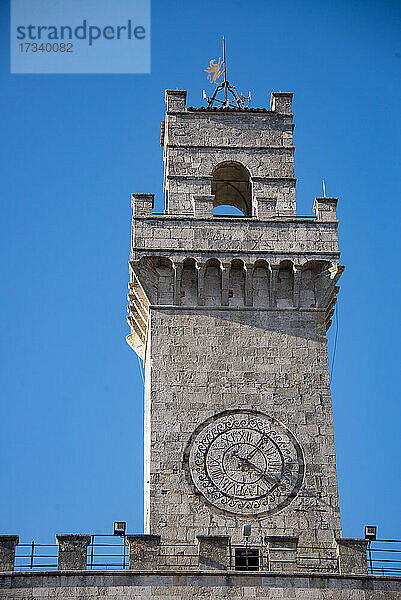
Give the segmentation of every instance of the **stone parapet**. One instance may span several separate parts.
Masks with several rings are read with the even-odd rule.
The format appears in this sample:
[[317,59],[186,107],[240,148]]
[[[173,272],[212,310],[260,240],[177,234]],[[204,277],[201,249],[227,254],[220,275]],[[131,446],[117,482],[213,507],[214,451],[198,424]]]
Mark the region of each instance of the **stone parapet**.
[[184,111],[186,102],[187,91],[183,90],[165,90],[165,100],[167,108],[167,112]]
[[195,217],[213,217],[213,208],[214,194],[209,196],[193,196],[194,213]]
[[272,111],[282,114],[291,115],[292,113],[292,106],[293,92],[272,92],[271,97],[270,106]]
[[264,254],[281,257],[278,261],[299,254],[304,262],[319,257],[325,261],[327,255],[339,255],[337,228],[337,222],[321,222],[311,219],[284,218],[265,221],[261,221],[255,218],[238,218],[218,217],[204,218],[160,216],[155,216],[148,218],[133,218],[132,259],[140,259],[145,250],[149,253],[165,251],[166,256],[185,251],[188,256],[206,252],[212,253],[210,257],[226,253],[241,255],[247,253],[248,257]]
[[337,541],[337,549],[340,573],[343,574],[367,574],[368,570],[367,559],[367,550],[368,540],[364,539],[344,538],[335,540]]
[[153,569],[157,568],[159,553],[160,541],[161,539],[160,535],[148,535],[145,534],[141,535],[128,535],[126,539],[127,539],[129,547],[129,569],[132,570]]
[[86,570],[87,560],[87,548],[91,541],[91,535],[79,534],[60,534],[55,536],[59,547],[58,554],[58,570],[62,571],[67,570]]
[[288,598],[295,600],[348,600],[352,599],[365,600],[399,600],[401,596],[401,577],[344,575],[294,574],[261,573],[221,572],[199,571],[190,573],[177,569],[176,571],[164,572],[149,571],[144,573],[135,573],[110,571],[75,573],[46,572],[4,573],[0,577],[1,600],[31,600],[45,597],[60,600],[95,600],[99,598],[114,600],[134,600],[155,598],[184,598],[188,600],[217,600],[258,598],[260,600],[274,600]]
[[154,203],[154,194],[146,193],[132,193],[131,197],[132,201],[133,217],[137,216],[142,217],[151,216]]
[[338,201],[338,198],[333,198],[317,197],[315,199],[313,209],[316,215],[318,221],[324,221],[328,222],[337,220],[336,213],[336,209]]
[[0,535],[0,572],[9,571],[13,571],[14,567],[15,555],[15,548],[19,541],[19,535]]

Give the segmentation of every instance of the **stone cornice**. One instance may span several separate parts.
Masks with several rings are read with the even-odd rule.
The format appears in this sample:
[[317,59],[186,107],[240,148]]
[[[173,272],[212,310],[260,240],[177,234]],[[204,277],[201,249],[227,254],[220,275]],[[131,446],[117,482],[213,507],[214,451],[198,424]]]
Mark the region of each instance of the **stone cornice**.
[[182,144],[168,143],[164,146],[167,148],[180,149],[199,149],[203,151],[201,152],[208,151],[213,152],[220,149],[237,150],[246,151],[250,150],[256,153],[259,151],[265,152],[268,151],[276,151],[289,150],[293,153],[295,150],[295,145],[285,146],[276,146],[272,145],[266,146],[245,146],[241,145],[235,146],[231,144],[229,145],[204,146],[193,144]]
[[341,253],[336,251],[327,252],[296,250],[274,251],[276,250],[241,250],[237,249],[233,250],[213,249],[191,249],[169,248],[158,248],[132,247],[132,252],[144,252],[145,254],[150,256],[161,252],[161,256],[166,256],[166,253],[170,258],[174,253],[183,254],[189,257],[194,255],[211,254],[215,257],[221,254],[228,254],[232,255],[241,254],[247,254],[250,258],[259,255],[285,256],[290,255],[301,255],[307,257],[316,257],[317,260],[323,260],[326,256],[328,261],[332,258],[339,258]]
[[[254,572],[243,573],[234,571],[198,570],[183,569],[176,569],[124,571],[119,570],[63,571],[24,571],[9,573],[0,573],[0,586],[4,589],[10,588],[51,587],[65,587],[69,586],[76,587],[100,584],[95,582],[101,580],[102,587],[113,586],[134,586],[155,585],[154,578],[160,577],[159,585],[168,586],[221,586],[225,587],[231,585],[239,586],[288,587],[310,588],[309,584],[312,579],[315,590],[320,580],[323,589],[338,589],[342,582],[345,589],[366,589],[366,584],[371,589],[381,589],[387,591],[391,589],[401,592],[401,578],[394,576],[321,573],[300,573]],[[147,582],[147,577],[152,577],[151,582]]]

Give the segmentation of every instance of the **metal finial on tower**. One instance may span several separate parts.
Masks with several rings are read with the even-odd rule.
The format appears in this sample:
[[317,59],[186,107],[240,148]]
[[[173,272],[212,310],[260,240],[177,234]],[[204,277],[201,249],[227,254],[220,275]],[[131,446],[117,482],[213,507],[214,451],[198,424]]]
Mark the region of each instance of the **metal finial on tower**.
[[[205,90],[203,90],[203,98],[208,101],[208,107],[212,107],[214,103],[218,104],[224,108],[236,107],[242,109],[246,108],[245,103],[251,101],[251,94],[249,91],[247,97],[239,94],[235,86],[230,85],[227,79],[227,68],[225,46],[225,39],[223,35],[222,41],[223,59],[219,58],[218,61],[212,59],[209,64],[209,67],[205,71],[208,75],[208,80],[212,83],[216,84],[216,89],[211,97],[207,96]],[[224,100],[218,98],[219,93],[224,91]],[[223,76],[223,81],[218,84],[218,79]]]

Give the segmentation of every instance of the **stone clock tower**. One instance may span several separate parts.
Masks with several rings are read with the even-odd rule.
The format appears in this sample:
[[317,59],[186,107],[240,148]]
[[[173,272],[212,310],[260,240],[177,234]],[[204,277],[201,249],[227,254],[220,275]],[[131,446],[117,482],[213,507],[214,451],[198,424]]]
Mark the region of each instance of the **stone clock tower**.
[[[145,364],[145,534],[166,543],[244,544],[251,544],[267,544],[272,560],[285,550],[286,561],[300,569],[336,570],[335,558],[341,536],[326,334],[330,324],[342,269],[338,244],[335,198],[315,198],[313,218],[296,215],[292,99],[292,93],[272,93],[270,109],[186,108],[186,91],[166,91],[167,111],[161,138],[165,168],[164,183],[166,201],[164,215],[152,215],[154,194],[132,194],[133,218],[128,317],[132,332],[127,341]],[[216,216],[216,207],[230,206],[235,215]]]
[[[94,543],[95,536],[74,533],[57,535],[57,565],[49,563],[53,554],[34,556],[34,543],[18,548],[18,535],[0,535],[0,595],[3,600],[82,599],[129,600],[170,598],[176,600],[279,599],[312,600],[400,600],[400,578],[379,574],[367,560],[368,540],[342,538],[337,485],[326,332],[330,325],[341,272],[337,239],[336,198],[315,198],[314,216],[297,216],[295,198],[292,93],[272,93],[270,108],[245,108],[243,98],[237,95],[237,109],[229,106],[201,108],[186,107],[186,91],[166,91],[167,114],[161,129],[165,168],[164,186],[166,201],[164,214],[153,214],[153,194],[132,194],[133,217],[128,316],[131,332],[127,339],[145,366],[145,533],[125,535],[125,522],[115,522],[114,543]],[[225,80],[216,90],[229,85]]]

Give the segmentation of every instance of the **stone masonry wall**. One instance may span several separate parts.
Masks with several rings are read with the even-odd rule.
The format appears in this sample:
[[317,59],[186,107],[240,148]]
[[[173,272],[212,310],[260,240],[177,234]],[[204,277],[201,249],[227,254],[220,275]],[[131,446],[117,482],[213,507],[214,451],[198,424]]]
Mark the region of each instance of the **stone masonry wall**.
[[[160,534],[163,540],[195,541],[195,535],[230,535],[237,544],[242,538],[242,523],[253,522],[253,543],[259,543],[262,535],[297,535],[301,546],[334,545],[334,538],[341,536],[335,464],[333,431],[323,311],[262,310],[199,308],[165,308],[151,307],[147,350],[146,409],[151,444],[146,523],[146,533]],[[275,417],[292,431],[301,445],[305,454],[306,474],[303,487],[295,500],[280,512],[272,516],[249,519],[223,514],[206,503],[191,487],[183,467],[183,455],[186,444],[194,430],[211,415],[235,408],[252,408]]]
[[134,600],[156,598],[168,600],[225,600],[229,599],[292,600],[399,600],[401,596],[401,579],[392,577],[325,576],[309,575],[308,576],[243,574],[205,573],[186,574],[182,573],[129,573],[113,572],[91,573],[28,573],[0,574],[0,600],[41,600],[45,599],[72,600],[96,600],[101,597],[111,600]]
[[292,115],[289,109],[282,114],[278,110],[262,111],[252,113],[236,112],[202,112],[184,108],[183,103],[178,111],[176,104],[172,110],[167,99],[168,108],[165,122],[164,145],[165,177],[165,189],[168,195],[167,214],[192,214],[191,195],[210,195],[213,171],[218,164],[229,162],[239,163],[247,169],[254,191],[252,214],[257,213],[257,199],[276,197],[276,214],[295,215],[295,189],[293,132]]
[[292,220],[288,219],[264,221],[248,219],[213,218],[205,219],[158,217],[149,218],[135,218],[134,223],[133,253],[132,258],[137,259],[146,254],[146,249],[155,252],[166,252],[168,257],[181,256],[183,249],[187,252],[186,256],[209,252],[211,257],[224,253],[229,253],[234,257],[242,257],[245,253],[249,259],[282,255],[280,259],[293,257],[303,263],[314,258],[329,259],[338,258],[337,222],[317,222],[309,220]]

